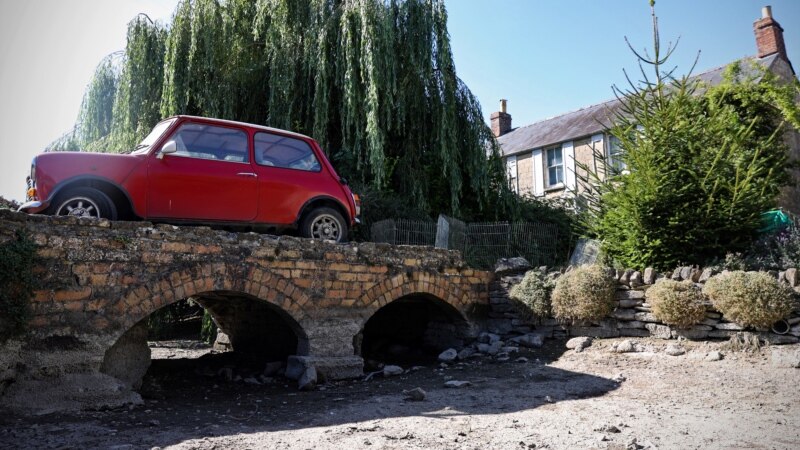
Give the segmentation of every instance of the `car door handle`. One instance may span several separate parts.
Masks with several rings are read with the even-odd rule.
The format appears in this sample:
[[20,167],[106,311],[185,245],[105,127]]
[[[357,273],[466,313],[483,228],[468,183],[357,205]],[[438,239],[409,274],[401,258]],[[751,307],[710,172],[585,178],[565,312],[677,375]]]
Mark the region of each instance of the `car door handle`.
[[249,172],[242,172],[235,174],[238,176],[253,177],[257,177],[257,174]]

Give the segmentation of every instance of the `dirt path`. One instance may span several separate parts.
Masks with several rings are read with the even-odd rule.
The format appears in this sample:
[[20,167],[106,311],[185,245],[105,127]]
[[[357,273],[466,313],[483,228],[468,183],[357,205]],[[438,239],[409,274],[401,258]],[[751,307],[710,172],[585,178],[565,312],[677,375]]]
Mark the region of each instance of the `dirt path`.
[[[648,448],[671,449],[711,448],[800,449],[800,369],[772,367],[769,348],[754,354],[723,351],[724,358],[717,362],[704,360],[719,344],[684,343],[687,354],[672,357],[665,354],[666,341],[636,339],[642,352],[618,354],[609,350],[622,340],[599,340],[581,353],[564,350],[564,341],[548,342],[543,349],[523,352],[502,363],[483,357],[442,369],[431,365],[396,377],[328,384],[313,392],[298,392],[284,381],[263,385],[225,382],[187,373],[159,379],[161,398],[147,400],[144,406],[126,410],[28,418],[0,416],[0,448],[149,448],[206,449],[243,448],[295,449],[532,449]],[[417,387],[427,391],[427,398],[420,402],[403,400],[402,390]],[[445,380],[471,381],[470,387],[444,388]],[[515,362],[520,355],[528,361]]]

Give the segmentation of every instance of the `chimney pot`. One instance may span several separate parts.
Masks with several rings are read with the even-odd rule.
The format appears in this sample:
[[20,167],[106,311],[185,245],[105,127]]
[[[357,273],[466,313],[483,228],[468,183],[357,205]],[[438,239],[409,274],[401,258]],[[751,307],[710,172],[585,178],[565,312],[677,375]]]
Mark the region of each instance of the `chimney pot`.
[[507,99],[500,99],[500,110],[502,113],[506,113],[507,111]]
[[762,7],[762,18],[772,18],[772,13],[771,6],[769,5]]

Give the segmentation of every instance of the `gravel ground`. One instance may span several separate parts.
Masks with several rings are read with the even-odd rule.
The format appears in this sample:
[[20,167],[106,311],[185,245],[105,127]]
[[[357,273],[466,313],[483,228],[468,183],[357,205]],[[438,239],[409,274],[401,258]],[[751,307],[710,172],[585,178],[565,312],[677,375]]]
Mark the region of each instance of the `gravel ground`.
[[[484,356],[444,368],[431,364],[394,377],[329,383],[312,392],[298,392],[288,381],[280,379],[258,385],[202,375],[202,360],[181,360],[159,363],[147,381],[145,405],[125,410],[31,417],[11,417],[0,414],[0,448],[127,448],[224,449],[230,448],[299,449],[589,449],[666,448],[800,449],[800,369],[774,367],[769,347],[754,353],[727,351],[722,344],[683,342],[686,354],[671,357],[664,352],[670,341],[635,339],[636,352],[616,353],[611,350],[624,339],[597,340],[581,353],[565,349],[565,341],[548,341],[543,348],[522,351],[503,363]],[[405,400],[402,391],[420,387],[428,394],[423,402]],[[470,381],[467,387],[445,388],[445,381]],[[167,361],[178,354],[160,347],[158,355]],[[707,360],[714,350],[722,352],[722,360]]]

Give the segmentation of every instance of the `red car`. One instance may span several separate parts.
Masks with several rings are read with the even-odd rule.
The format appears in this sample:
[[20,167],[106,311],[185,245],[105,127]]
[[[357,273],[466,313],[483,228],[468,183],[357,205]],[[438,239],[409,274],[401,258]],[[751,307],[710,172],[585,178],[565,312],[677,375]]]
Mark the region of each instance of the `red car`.
[[129,154],[77,152],[57,152],[40,154],[34,158],[28,183],[27,201],[19,210],[30,213],[130,220],[143,219],[158,222],[204,224],[266,231],[297,229],[301,236],[340,242],[347,239],[349,228],[359,221],[360,200],[336,173],[317,143],[307,136],[262,126],[224,120],[187,116],[175,116],[158,123],[147,137]]

